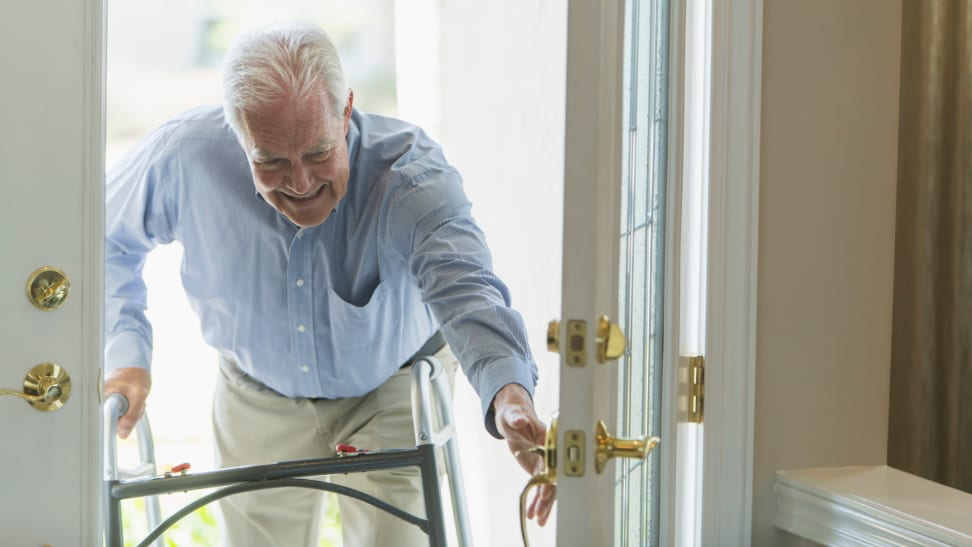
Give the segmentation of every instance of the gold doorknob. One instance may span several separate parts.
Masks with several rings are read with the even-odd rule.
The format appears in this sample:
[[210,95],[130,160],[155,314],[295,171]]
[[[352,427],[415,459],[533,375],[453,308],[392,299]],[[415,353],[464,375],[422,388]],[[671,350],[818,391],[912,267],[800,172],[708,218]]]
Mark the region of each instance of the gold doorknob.
[[623,331],[614,323],[609,320],[607,316],[603,315],[598,318],[598,326],[596,339],[597,349],[597,358],[599,363],[603,364],[611,360],[617,359],[623,355],[626,348],[626,340]]
[[614,458],[626,458],[647,459],[647,457],[660,441],[659,437],[646,437],[642,439],[620,439],[612,437],[608,432],[606,425],[602,419],[597,423],[596,438],[595,468],[598,474],[602,473],[609,459]]
[[0,388],[0,396],[5,395],[15,396],[23,399],[36,409],[47,412],[57,410],[63,406],[70,396],[71,388],[71,381],[69,376],[63,368],[53,363],[44,363],[35,366],[29,371],[24,381],[22,392],[14,390]]
[[528,494],[532,488],[547,484],[556,486],[556,445],[558,418],[555,414],[547,431],[544,446],[536,446],[516,453],[517,457],[522,452],[530,453],[539,455],[544,459],[545,471],[532,476],[523,490],[519,499],[521,532],[524,547],[530,547],[527,533],[526,516],[527,510],[526,506]]
[[66,274],[59,269],[49,266],[45,266],[34,271],[28,279],[27,288],[27,296],[31,303],[40,310],[49,311],[60,308],[65,302],[70,292],[70,283]]

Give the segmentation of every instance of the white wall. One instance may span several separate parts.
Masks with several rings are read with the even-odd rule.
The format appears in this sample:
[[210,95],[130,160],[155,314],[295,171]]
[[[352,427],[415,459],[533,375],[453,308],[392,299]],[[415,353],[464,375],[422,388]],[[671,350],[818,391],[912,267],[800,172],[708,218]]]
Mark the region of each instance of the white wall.
[[775,503],[772,486],[776,470],[822,466],[885,463],[886,457],[890,355],[901,9],[900,0],[766,0],[764,6],[756,398],[753,545],[774,546],[798,541],[775,530],[771,524]]
[[[421,61],[409,74],[398,72],[400,116],[423,124],[443,145],[448,159],[463,173],[465,188],[473,204],[473,215],[484,231],[493,253],[495,269],[511,289],[513,306],[523,315],[541,375],[535,398],[540,418],[548,422],[556,409],[559,384],[559,357],[546,351],[545,335],[548,321],[559,317],[561,290],[561,262],[566,40],[566,3],[559,0],[469,2],[442,0],[400,0],[395,6],[420,22],[398,22],[396,40]],[[503,441],[492,439],[482,428],[477,398],[464,380],[457,380],[455,409],[458,419],[466,420],[459,435],[476,545],[520,545],[518,498],[529,477],[515,462]],[[530,525],[531,546],[553,545],[553,522],[544,529]],[[428,81],[438,76],[442,87],[429,90]],[[441,41],[428,38],[441,32]]]

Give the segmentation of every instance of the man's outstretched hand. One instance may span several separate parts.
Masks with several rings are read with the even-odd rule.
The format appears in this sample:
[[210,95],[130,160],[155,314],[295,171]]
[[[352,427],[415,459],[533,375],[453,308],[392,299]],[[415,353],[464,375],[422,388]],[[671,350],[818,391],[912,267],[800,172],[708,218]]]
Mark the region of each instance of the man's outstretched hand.
[[113,370],[106,378],[104,388],[105,397],[113,393],[120,393],[128,399],[128,411],[118,420],[118,436],[123,439],[127,438],[132,430],[144,413],[146,399],[151,387],[151,380],[149,372],[143,368],[130,367]]
[[[508,384],[499,391],[493,401],[495,423],[500,434],[506,439],[509,449],[516,457],[519,463],[531,476],[544,472],[544,460],[540,455],[526,452],[532,447],[545,446],[547,426],[537,417],[530,394],[519,384]],[[527,518],[534,519],[542,526],[546,523],[555,502],[556,492],[556,485],[540,485],[527,510]]]

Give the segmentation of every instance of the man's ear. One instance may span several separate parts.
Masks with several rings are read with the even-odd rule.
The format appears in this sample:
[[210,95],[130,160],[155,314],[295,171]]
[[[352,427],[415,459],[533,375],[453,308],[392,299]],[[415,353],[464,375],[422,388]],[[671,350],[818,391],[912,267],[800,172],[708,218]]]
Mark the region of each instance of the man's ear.
[[348,131],[350,126],[351,115],[353,108],[353,99],[354,97],[353,90],[349,90],[349,95],[346,107],[344,113],[344,128],[346,135]]

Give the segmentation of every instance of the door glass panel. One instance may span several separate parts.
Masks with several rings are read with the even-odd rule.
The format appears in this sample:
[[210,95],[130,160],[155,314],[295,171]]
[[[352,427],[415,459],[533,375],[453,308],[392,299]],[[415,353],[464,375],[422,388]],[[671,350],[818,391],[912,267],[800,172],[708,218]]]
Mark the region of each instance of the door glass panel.
[[[661,387],[665,205],[667,173],[669,0],[628,0],[626,8],[624,63],[623,161],[620,239],[621,261],[619,290],[619,324],[628,338],[628,349],[622,361],[619,377],[619,435],[627,438],[661,435]],[[645,461],[634,459],[618,460],[617,471],[615,544],[621,546],[657,545],[659,517],[659,457],[657,451]]]

